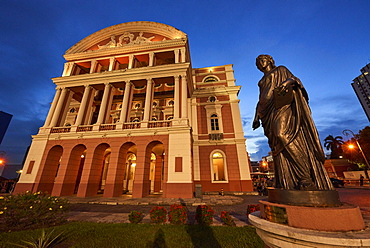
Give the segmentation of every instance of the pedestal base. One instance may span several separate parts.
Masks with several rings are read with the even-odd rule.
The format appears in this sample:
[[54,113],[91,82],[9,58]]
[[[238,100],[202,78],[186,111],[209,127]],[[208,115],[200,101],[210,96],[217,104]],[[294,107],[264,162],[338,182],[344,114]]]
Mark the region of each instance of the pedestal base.
[[273,202],[275,203],[291,205],[300,206],[309,206],[328,207],[341,206],[342,204],[340,201],[338,192],[335,190],[312,190],[308,191],[300,190],[293,190],[275,189],[268,189],[268,198],[269,202]]
[[273,203],[265,201],[260,201],[261,217],[271,222],[287,225],[293,227],[300,228],[323,231],[332,231],[336,232],[349,231],[357,231],[362,230],[366,227],[359,208],[360,207],[348,204],[344,204],[339,207],[311,207],[295,206]]
[[[334,232],[316,231],[292,227],[271,222],[260,217],[260,212],[254,212],[248,216],[251,223],[255,226],[257,233],[269,248],[277,247],[290,248],[323,247],[327,248],[340,247],[342,248],[347,247],[370,247],[370,229],[354,232]],[[336,220],[332,220],[334,224]]]

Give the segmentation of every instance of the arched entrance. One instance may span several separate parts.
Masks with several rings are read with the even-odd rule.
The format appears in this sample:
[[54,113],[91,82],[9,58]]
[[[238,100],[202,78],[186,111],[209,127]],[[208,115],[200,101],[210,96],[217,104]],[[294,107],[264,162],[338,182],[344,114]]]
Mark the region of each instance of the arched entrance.
[[110,154],[110,145],[104,143],[97,146],[90,157],[88,152],[85,158],[83,172],[82,170],[81,181],[79,185],[77,193],[77,197],[84,197],[97,195],[98,193],[103,191],[105,186],[105,182],[106,176],[104,178],[104,171],[107,171],[109,167],[109,157],[106,155]]
[[132,193],[133,183],[135,177],[136,161],[136,156],[135,154],[130,152],[130,153],[127,154],[125,175],[124,184],[124,190],[123,188],[124,193]]
[[52,192],[54,185],[55,177],[57,176],[60,165],[60,163],[62,159],[63,149],[61,146],[58,145],[51,148],[48,153],[44,163],[40,170],[36,179],[35,186],[35,191]]
[[87,149],[84,145],[80,144],[73,147],[69,154],[66,154],[60,164],[60,168],[57,175],[55,179],[55,184],[52,193],[54,195],[63,196],[76,194],[78,190],[85,162]]
[[164,168],[164,145],[159,141],[151,141],[144,150],[138,149],[137,153],[136,162],[134,181],[132,195],[136,198],[141,198],[146,196],[152,193],[157,193],[161,192],[163,187],[164,174],[163,166]]

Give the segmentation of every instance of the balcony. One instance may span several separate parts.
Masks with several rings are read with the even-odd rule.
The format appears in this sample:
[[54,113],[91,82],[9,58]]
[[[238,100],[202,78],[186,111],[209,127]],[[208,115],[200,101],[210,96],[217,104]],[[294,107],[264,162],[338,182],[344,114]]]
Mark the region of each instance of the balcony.
[[[99,125],[99,128],[94,130],[94,125],[84,125],[72,128],[73,127],[54,127],[50,129],[50,133],[61,133],[82,132],[104,131],[114,131],[121,130],[121,125],[123,130],[136,129],[145,128],[141,126],[141,122],[128,122],[130,123],[126,123],[120,124],[121,123],[111,124],[103,124]],[[152,121],[148,122],[148,125],[146,129],[153,128],[167,128],[172,126],[172,121],[170,120],[167,120],[163,121]]]
[[223,133],[211,133],[213,134],[209,134],[209,140],[215,141],[219,140],[223,140]]

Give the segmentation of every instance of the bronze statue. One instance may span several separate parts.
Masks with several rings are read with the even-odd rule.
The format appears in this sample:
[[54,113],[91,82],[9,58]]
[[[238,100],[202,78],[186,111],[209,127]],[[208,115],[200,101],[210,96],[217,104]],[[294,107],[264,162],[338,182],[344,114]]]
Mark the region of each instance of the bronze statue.
[[268,139],[269,145],[271,149],[275,166],[275,188],[291,190],[334,190],[332,184],[325,170],[323,165],[325,158],[315,125],[312,119],[310,109],[308,105],[308,95],[300,80],[293,75],[286,67],[282,66],[276,67],[273,58],[269,55],[259,55],[256,59],[256,65],[258,69],[262,71],[264,75],[258,84],[260,90],[259,101],[256,108],[256,112],[253,124],[253,129],[259,128],[261,120],[265,135]]

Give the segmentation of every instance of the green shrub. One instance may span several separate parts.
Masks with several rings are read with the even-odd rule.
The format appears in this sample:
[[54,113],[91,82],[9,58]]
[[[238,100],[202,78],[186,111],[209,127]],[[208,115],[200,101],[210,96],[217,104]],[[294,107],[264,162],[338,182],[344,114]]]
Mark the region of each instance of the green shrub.
[[187,207],[182,205],[176,204],[174,204],[170,206],[170,210],[168,213],[168,219],[171,224],[186,224],[188,216],[187,215]]
[[230,213],[226,211],[222,211],[220,216],[221,218],[221,219],[225,225],[230,226],[235,226],[235,222],[234,221],[230,215]]
[[27,193],[5,196],[0,196],[0,230],[4,231],[15,230],[21,230],[31,228],[36,228],[50,226],[59,224],[66,220],[69,209],[69,204],[67,200],[62,198],[52,196],[39,192],[34,193],[26,192]]
[[130,224],[131,223],[137,224],[140,223],[143,219],[143,213],[138,211],[131,211],[128,217],[129,217]]
[[156,206],[154,206],[150,212],[150,218],[152,222],[157,224],[161,224],[165,222],[166,222],[167,211],[166,210],[164,207]]
[[198,224],[205,225],[210,225],[213,223],[213,219],[214,211],[211,206],[207,205],[198,205],[197,210],[196,208],[196,213],[195,217],[198,223]]

